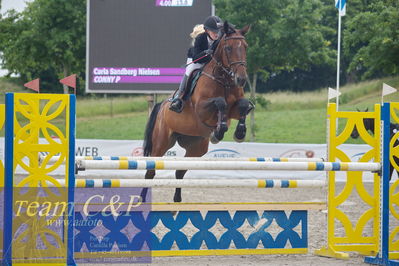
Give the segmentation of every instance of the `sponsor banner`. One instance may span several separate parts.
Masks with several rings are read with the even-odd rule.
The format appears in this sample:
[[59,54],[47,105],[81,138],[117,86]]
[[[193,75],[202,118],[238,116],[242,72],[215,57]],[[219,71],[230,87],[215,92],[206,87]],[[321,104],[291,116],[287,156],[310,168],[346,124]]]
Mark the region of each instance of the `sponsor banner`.
[[[216,145],[210,144],[208,153],[203,157],[218,158],[259,157],[290,157],[313,158],[326,158],[326,144],[293,144],[251,143],[222,142]],[[143,141],[139,140],[105,140],[83,139],[76,139],[76,156],[143,156],[143,151],[142,147]],[[193,170],[187,172],[185,178],[248,178],[299,179],[311,179],[324,180],[326,177],[326,172],[306,171],[217,171]],[[89,176],[93,175],[108,178],[116,178],[127,173],[134,173],[144,177],[145,171],[131,170],[91,170],[80,172],[78,174]],[[369,150],[369,146],[356,144],[344,144],[341,148],[349,157],[352,161],[356,162]],[[166,152],[165,156],[174,157],[184,156],[185,150],[176,144],[175,146]],[[169,178],[174,176],[174,171],[168,170],[158,170],[155,178]],[[337,180],[346,180],[345,172],[337,172]],[[372,173],[365,173],[366,180],[372,181]],[[3,152],[4,138],[2,138],[0,152],[3,157]],[[23,169],[17,169],[17,173],[22,173]],[[58,172],[52,174],[58,174]]]
[[185,68],[115,68],[95,67],[93,70],[93,83],[180,83],[185,71]]

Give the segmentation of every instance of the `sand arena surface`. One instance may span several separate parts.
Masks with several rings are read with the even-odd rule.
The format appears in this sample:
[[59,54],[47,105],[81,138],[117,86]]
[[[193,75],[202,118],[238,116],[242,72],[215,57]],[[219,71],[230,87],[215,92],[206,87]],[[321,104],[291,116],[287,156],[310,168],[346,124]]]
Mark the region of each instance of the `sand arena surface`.
[[[327,235],[327,211],[309,211],[308,224],[308,230],[309,254],[300,255],[256,255],[212,256],[170,257],[158,257],[152,259],[152,263],[147,265],[246,265],[359,265],[364,264],[362,256],[352,252],[350,260],[340,260],[332,258],[326,258],[313,255],[315,250],[326,245]],[[307,201],[314,202],[322,202],[326,201],[327,193],[327,188],[303,188],[301,189],[182,189],[183,202],[296,202],[303,202]],[[351,216],[358,217],[364,212],[363,203],[359,197],[353,196],[348,199],[348,201],[343,204],[341,209]],[[159,189],[153,189],[153,202],[171,202],[173,199],[174,189]],[[370,182],[366,187],[368,191],[371,191],[372,185]],[[336,187],[338,192],[344,185],[340,184]],[[133,265],[131,264],[125,264],[115,263],[111,265]],[[342,228],[338,227],[337,232],[339,233]],[[371,229],[368,223],[366,228]],[[133,264],[136,265],[146,265],[144,264]]]

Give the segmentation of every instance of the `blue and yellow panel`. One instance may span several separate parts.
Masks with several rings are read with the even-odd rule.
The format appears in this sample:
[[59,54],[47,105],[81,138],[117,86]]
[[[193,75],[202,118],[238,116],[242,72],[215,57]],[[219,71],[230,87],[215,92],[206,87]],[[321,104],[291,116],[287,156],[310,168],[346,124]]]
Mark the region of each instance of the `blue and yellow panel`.
[[[217,211],[178,211],[176,215],[173,211],[153,211],[147,212],[139,211],[123,212],[117,217],[98,212],[85,216],[80,213],[75,214],[76,223],[83,225],[76,227],[75,244],[75,258],[101,258],[127,256],[158,256],[187,256],[210,255],[279,254],[302,254],[308,252],[307,210],[293,210],[289,214],[282,210],[268,210],[262,211],[252,210],[249,205],[247,210],[229,211],[225,210]],[[102,224],[98,229],[95,224]],[[136,231],[128,232],[134,227]]]
[[[390,185],[389,200],[389,205],[391,217],[390,223],[389,242],[389,257],[392,259],[399,259],[399,242],[398,238],[399,234],[399,228],[398,224],[399,218],[399,179],[397,179]],[[389,147],[390,149],[390,157],[389,159],[391,164],[394,168],[396,172],[399,172],[399,114],[399,103],[395,102],[396,103],[390,103],[390,111],[391,119],[392,123],[390,125],[391,139]]]
[[[0,201],[3,202],[4,194],[3,190],[4,186],[4,165],[2,160],[0,158],[0,197],[1,197]],[[4,104],[0,104],[0,129],[3,133],[4,132],[3,127],[4,127],[5,117],[5,106]],[[4,249],[3,248],[3,227],[0,227],[0,250]],[[0,215],[0,219],[2,219],[2,221],[4,216],[4,212],[2,209]],[[4,206],[4,203],[1,205]]]

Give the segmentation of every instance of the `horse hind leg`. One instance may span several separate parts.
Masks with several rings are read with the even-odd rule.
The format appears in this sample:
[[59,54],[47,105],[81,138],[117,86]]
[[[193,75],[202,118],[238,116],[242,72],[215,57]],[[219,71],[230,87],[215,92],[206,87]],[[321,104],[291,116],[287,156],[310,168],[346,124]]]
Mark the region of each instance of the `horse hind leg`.
[[[147,170],[145,175],[145,179],[153,179],[155,175],[155,170]],[[146,202],[147,192],[148,194],[148,188],[146,187],[144,187],[141,192],[140,197],[141,195],[142,202]]]
[[[174,199],[173,197],[174,202],[180,202],[182,201],[181,192],[181,188],[176,188],[175,190]],[[177,170],[175,174],[176,179],[183,179],[185,174],[186,174],[187,170]]]
[[[177,140],[180,146],[184,148],[186,151],[185,157],[200,157],[207,153],[209,144],[209,140],[206,138],[200,137],[184,136],[180,136]],[[181,192],[181,188],[176,188],[175,191],[174,198],[174,202],[181,202],[182,200]],[[186,174],[187,170],[177,170],[175,175],[176,179],[183,179],[185,174]]]
[[[163,156],[166,152],[169,149],[174,145],[175,141],[176,140],[170,139],[169,138],[169,142],[167,142],[165,141],[166,144],[170,143],[169,144],[168,146],[163,145],[159,146],[161,147],[157,149],[156,148],[154,153],[151,153],[151,156],[157,157],[159,156]],[[147,170],[145,175],[145,179],[152,179],[155,177],[156,171],[154,170]],[[146,202],[147,192],[148,194],[148,188],[144,187],[146,188],[143,188],[140,195],[142,200],[142,202]]]
[[[169,149],[175,145],[176,139],[173,134],[169,136],[165,133],[160,136],[156,137],[157,141],[153,143],[155,144],[152,148],[152,150],[150,156],[158,157],[159,156],[163,156],[166,152]],[[145,179],[153,179],[157,171],[153,170],[147,170],[145,175]],[[148,194],[148,188],[143,188],[140,195],[143,202],[146,202],[147,192]]]

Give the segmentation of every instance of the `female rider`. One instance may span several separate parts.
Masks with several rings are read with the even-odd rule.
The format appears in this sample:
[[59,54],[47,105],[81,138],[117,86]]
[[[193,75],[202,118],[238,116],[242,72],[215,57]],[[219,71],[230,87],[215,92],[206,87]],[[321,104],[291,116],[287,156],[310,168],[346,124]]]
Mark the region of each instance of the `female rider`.
[[[169,109],[178,113],[180,113],[183,109],[183,97],[186,87],[188,79],[193,70],[201,68],[207,63],[211,60],[211,56],[217,44],[216,40],[220,37],[223,24],[222,20],[216,16],[210,16],[205,19],[203,24],[204,32],[195,37],[194,46],[188,50],[188,64],[186,68],[185,74],[181,82],[178,90],[171,102]],[[192,62],[190,62],[190,57],[192,58]]]

